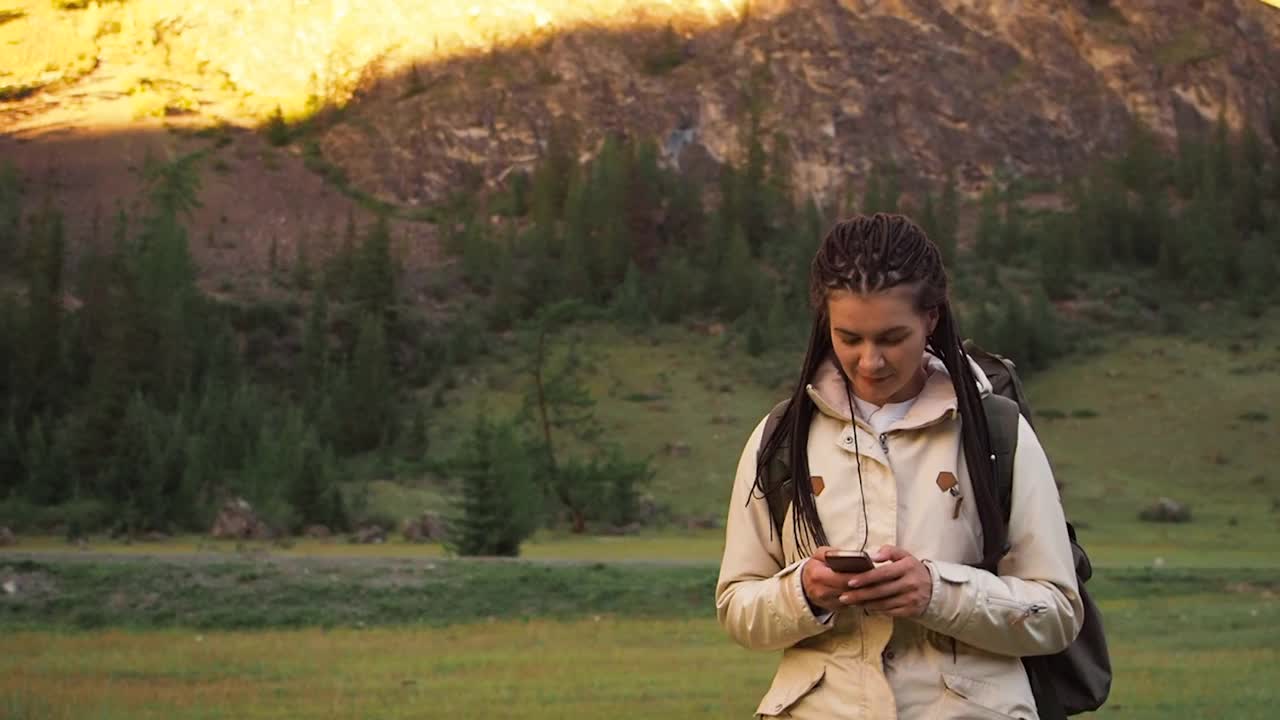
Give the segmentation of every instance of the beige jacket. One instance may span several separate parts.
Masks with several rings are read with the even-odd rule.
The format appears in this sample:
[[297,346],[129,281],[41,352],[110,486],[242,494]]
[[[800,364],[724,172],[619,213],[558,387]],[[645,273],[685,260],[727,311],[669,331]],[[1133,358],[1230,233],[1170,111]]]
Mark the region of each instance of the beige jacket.
[[[849,607],[822,622],[813,615],[802,591],[800,567],[805,558],[797,552],[790,510],[780,537],[774,531],[765,499],[751,495],[763,420],[749,438],[738,466],[726,527],[726,544],[715,595],[719,621],[735,641],[749,649],[784,651],[774,680],[757,708],[757,716],[823,719],[860,718],[890,719],[1037,718],[1033,697],[1019,656],[1060,652],[1077,636],[1083,616],[1061,504],[1046,456],[1030,425],[1022,421],[1015,461],[1009,540],[1012,548],[995,574],[969,566],[982,558],[982,534],[961,447],[957,403],[949,376],[939,360],[928,355],[930,376],[909,413],[878,438],[860,418],[855,429],[842,379],[831,362],[819,371],[807,391],[817,406],[807,447],[811,474],[825,479],[815,502],[829,541],[833,547],[857,549],[863,545],[864,523],[856,469],[853,432],[857,432],[867,512],[867,551],[894,543],[927,563],[933,577],[932,600],[922,617],[906,621]],[[936,484],[940,472],[953,472],[964,497],[956,519],[956,498]],[[991,391],[984,375],[974,366],[985,393]]]

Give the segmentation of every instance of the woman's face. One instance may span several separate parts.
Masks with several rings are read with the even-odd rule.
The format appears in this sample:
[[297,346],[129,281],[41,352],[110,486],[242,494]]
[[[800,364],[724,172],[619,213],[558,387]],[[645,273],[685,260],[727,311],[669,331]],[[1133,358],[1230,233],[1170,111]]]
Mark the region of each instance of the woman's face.
[[858,398],[876,405],[904,401],[919,393],[924,384],[923,359],[928,337],[939,322],[937,308],[922,313],[915,308],[915,286],[899,285],[889,289],[864,295],[844,290],[832,291],[827,301],[832,343],[839,362],[853,383],[853,392]]

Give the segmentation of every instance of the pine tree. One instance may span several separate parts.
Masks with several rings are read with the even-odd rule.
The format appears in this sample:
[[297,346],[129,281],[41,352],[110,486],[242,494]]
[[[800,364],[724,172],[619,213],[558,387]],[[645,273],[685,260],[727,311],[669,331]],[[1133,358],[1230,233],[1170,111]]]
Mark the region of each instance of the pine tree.
[[20,379],[15,388],[20,394],[16,399],[20,410],[29,416],[41,414],[59,401],[58,394],[65,392],[60,371],[63,359],[64,319],[63,305],[64,283],[65,241],[61,214],[51,209],[47,209],[33,218],[26,256],[27,316],[23,328],[23,341],[20,345],[22,363],[19,368]]
[[1165,237],[1172,232],[1172,221],[1165,188],[1159,185],[1149,184],[1142,189],[1138,197],[1137,215],[1131,232],[1134,258],[1140,265],[1151,267],[1155,266],[1159,263],[1160,249]]
[[623,277],[627,265],[633,257],[631,241],[627,225],[627,200],[629,193],[629,150],[616,137],[610,136],[605,142],[599,155],[592,164],[590,175],[590,201],[585,203],[583,209],[587,218],[591,242],[589,249],[591,280],[586,297],[602,301]]
[[717,280],[719,305],[726,319],[736,319],[748,310],[759,288],[759,277],[752,258],[746,234],[740,226],[734,226],[731,231],[722,263],[717,267]]
[[47,505],[62,502],[71,498],[74,488],[71,440],[64,425],[47,424],[45,420],[37,417],[27,432],[25,455],[25,488],[23,494],[28,501],[37,505]]
[[878,170],[877,174],[882,175],[884,179],[880,208],[877,212],[895,213],[899,212],[899,205],[901,198],[901,174],[896,164],[889,162]]
[[496,329],[508,329],[524,315],[523,294],[520,285],[520,275],[517,271],[515,229],[513,225],[508,225],[505,234],[501,241],[495,244],[495,255],[489,260],[493,266],[493,283],[491,309],[492,315],[492,326]]
[[531,187],[531,208],[535,225],[540,228],[553,228],[562,215],[576,165],[570,134],[564,127],[555,127],[550,132],[540,160],[534,171]]
[[1077,220],[1073,215],[1066,214],[1052,216],[1044,221],[1036,245],[1039,262],[1040,279],[1045,293],[1050,299],[1064,299],[1070,296],[1072,287],[1075,281],[1077,261],[1074,253],[1073,242]]
[[749,319],[746,342],[746,350],[747,354],[753,357],[759,357],[767,350],[768,346],[764,331],[762,328],[764,321],[754,316]]
[[1023,231],[1022,211],[1020,206],[1021,194],[1016,182],[1010,182],[1001,195],[1001,218],[996,245],[997,251],[1001,257],[1007,258],[1017,253],[1023,244]]
[[1114,163],[1114,175],[1125,187],[1138,193],[1142,193],[1153,187],[1164,186],[1168,171],[1158,140],[1148,127],[1140,123],[1136,123],[1130,127],[1124,154]]
[[486,292],[492,289],[494,278],[492,259],[496,250],[495,243],[486,230],[483,212],[479,212],[467,222],[459,238],[463,275],[469,285],[477,291]]
[[1237,191],[1232,195],[1234,221],[1237,228],[1244,233],[1263,232],[1267,226],[1265,188],[1267,180],[1266,173],[1265,152],[1258,134],[1250,127],[1246,127],[1239,146],[1237,164],[1238,172]]
[[666,174],[659,165],[659,152],[653,141],[643,140],[630,145],[631,157],[625,200],[627,217],[626,226],[630,256],[626,259],[625,267],[637,261],[647,268],[651,268],[662,250],[663,239],[660,235],[664,202],[664,190],[669,184]]
[[430,446],[430,433],[425,404],[421,402],[416,402],[411,426],[405,430],[402,440],[402,447],[405,457],[412,460],[424,460]]
[[21,177],[12,162],[6,160],[0,164],[0,265],[7,267],[16,260],[19,253],[19,236],[21,229],[23,185]]
[[384,330],[380,318],[367,314],[363,320],[354,354],[339,381],[336,414],[341,426],[339,448],[347,452],[359,452],[371,450],[380,445],[389,435],[395,420],[395,389]]
[[1275,295],[1275,279],[1278,270],[1277,261],[1276,240],[1280,240],[1280,228],[1272,231],[1275,241],[1260,234],[1253,235],[1245,245],[1239,257],[1239,273],[1241,280],[1239,287],[1239,295],[1248,313],[1255,317],[1261,316],[1270,305]]
[[745,165],[742,173],[738,175],[737,202],[738,215],[730,219],[743,228],[748,246],[753,256],[759,255],[770,234],[770,214],[772,210],[767,195],[767,173],[768,157],[762,143],[759,112],[752,112],[746,141],[747,153]]
[[943,249],[941,238],[940,225],[932,194],[926,190],[919,219],[919,224],[929,238],[936,244],[943,255],[944,263],[951,262],[948,258],[948,251]]
[[352,269],[351,299],[356,302],[364,314],[380,318],[385,322],[384,329],[390,327],[396,302],[396,280],[398,273],[397,265],[392,253],[389,222],[385,215],[380,215],[359,246]]
[[636,264],[632,261],[629,265],[622,283],[615,292],[611,303],[612,315],[625,324],[634,328],[644,327],[652,320],[645,288],[646,280]]
[[1215,187],[1225,198],[1234,194],[1236,174],[1235,170],[1236,160],[1230,130],[1224,115],[1220,113],[1214,129],[1207,160],[1212,168],[1208,171],[1212,174]]
[[198,207],[199,178],[196,164],[199,156],[187,156],[166,164],[150,163],[147,168],[150,212],[143,222],[139,238],[131,246],[127,261],[131,280],[136,289],[138,319],[141,339],[150,345],[146,353],[149,360],[146,389],[162,408],[171,409],[184,389],[192,382],[196,363],[193,340],[203,332],[195,270],[182,220]]
[[348,297],[353,278],[356,261],[357,229],[354,214],[349,212],[342,239],[337,251],[331,255],[325,267],[324,278],[332,297],[341,299]]
[[1204,175],[1196,195],[1184,210],[1179,220],[1178,259],[1180,266],[1186,271],[1183,276],[1184,283],[1191,292],[1201,297],[1217,297],[1226,288],[1228,264],[1231,253],[1223,253],[1222,240],[1219,236],[1219,220],[1226,214],[1217,183],[1218,174],[1210,163],[1204,166]]
[[328,382],[329,360],[329,318],[327,293],[322,285],[313,292],[311,304],[306,321],[302,345],[302,371],[298,376],[300,383],[299,390],[304,397],[313,399],[324,392]]
[[1175,162],[1175,179],[1177,188],[1182,197],[1189,198],[1194,195],[1203,177],[1203,170],[1209,155],[1209,147],[1198,137],[1179,134],[1178,141],[1178,153]]
[[958,259],[958,233],[959,217],[958,192],[953,171],[949,172],[942,190],[938,211],[938,235],[935,239],[943,254],[944,260],[951,267]]
[[984,260],[993,261],[999,259],[999,246],[1002,233],[1001,221],[999,209],[999,191],[993,184],[983,193],[980,203],[980,211],[976,233],[975,250],[978,257]]
[[1060,351],[1061,337],[1056,313],[1053,306],[1044,290],[1037,288],[1032,294],[1029,310],[1029,329],[1026,360],[1028,369],[1043,369],[1052,364]]
[[1028,363],[1032,353],[1029,330],[1030,326],[1024,302],[1017,293],[1006,290],[1003,294],[1000,316],[996,324],[994,351],[1011,358],[1016,362]]
[[677,250],[668,253],[661,259],[657,276],[657,291],[653,296],[653,306],[658,319],[667,322],[674,322],[692,310],[700,307],[700,301],[704,294],[704,277],[695,268],[685,253]]
[[563,278],[564,296],[569,298],[590,299],[594,285],[592,275],[593,259],[588,212],[588,190],[583,182],[576,179],[570,184],[564,208],[565,224],[562,238],[563,250],[561,260]]
[[460,555],[518,556],[522,542],[531,535],[540,517],[537,487],[531,470],[537,465],[531,461],[516,424],[509,420],[492,421],[482,412],[471,427],[469,435],[446,465],[460,486],[449,523],[448,548]]

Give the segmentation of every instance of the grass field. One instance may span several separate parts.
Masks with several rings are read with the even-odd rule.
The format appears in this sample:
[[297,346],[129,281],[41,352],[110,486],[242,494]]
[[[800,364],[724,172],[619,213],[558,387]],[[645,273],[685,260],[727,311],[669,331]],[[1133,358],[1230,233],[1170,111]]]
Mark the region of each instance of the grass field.
[[[179,631],[7,632],[0,668],[0,715],[12,719],[91,720],[254,718],[647,718],[651,717],[698,718],[749,717],[773,670],[774,654],[748,652],[732,645],[705,612],[699,617],[644,619],[606,615],[559,621],[541,619],[472,623],[433,628],[418,626],[357,629],[238,632]],[[1110,582],[1103,609],[1108,622],[1117,679],[1112,698],[1100,715],[1119,718],[1271,718],[1280,693],[1274,681],[1280,665],[1280,578],[1273,571],[1261,584],[1190,575]]]
[[[606,430],[632,454],[652,455],[656,476],[649,490],[668,522],[628,537],[576,536],[543,531],[524,546],[525,561],[453,560],[436,545],[300,540],[289,545],[218,543],[194,536],[127,545],[95,538],[81,551],[56,538],[26,538],[0,555],[0,579],[19,578],[18,592],[0,595],[0,625],[7,651],[0,660],[0,718],[509,718],[748,717],[768,681],[776,656],[749,653],[732,645],[711,620],[711,595],[723,531],[684,529],[684,519],[723,517],[732,466],[756,418],[783,392],[774,360],[726,362],[738,355],[731,342],[667,327],[639,340],[606,329],[587,337],[595,368],[589,377]],[[1089,586],[1103,607],[1116,668],[1115,692],[1101,715],[1119,718],[1271,718],[1280,699],[1280,561],[1280,426],[1280,333],[1270,319],[1249,330],[1111,340],[1106,353],[1079,352],[1029,382],[1038,428],[1064,487],[1064,502],[1100,570]],[[492,363],[472,370],[451,394],[432,447],[445,452],[453,440],[443,427],[463,427],[470,413],[513,409],[518,389],[507,368]],[[449,490],[429,478],[377,482],[371,504],[400,517],[446,506]],[[1137,510],[1162,495],[1190,504],[1194,521],[1176,525],[1140,523]],[[662,452],[675,440],[689,444],[687,456]]]

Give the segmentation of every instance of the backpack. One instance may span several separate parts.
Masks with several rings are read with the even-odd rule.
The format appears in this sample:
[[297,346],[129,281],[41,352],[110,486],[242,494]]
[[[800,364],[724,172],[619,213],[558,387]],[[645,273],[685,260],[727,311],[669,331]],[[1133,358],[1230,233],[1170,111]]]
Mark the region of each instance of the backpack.
[[[1041,720],[1062,720],[1067,716],[1098,709],[1105,701],[1110,690],[1112,671],[1100,611],[1084,587],[1092,574],[1091,564],[1086,553],[1078,543],[1074,527],[1068,521],[1067,529],[1075,565],[1078,587],[1084,609],[1084,619],[1079,635],[1067,649],[1055,654],[1022,658]],[[983,408],[988,423],[992,453],[995,457],[995,496],[1007,524],[1011,510],[1013,470],[1020,415],[1031,422],[1031,411],[1013,362],[983,350],[970,341],[964,341],[965,350],[986,374],[994,390],[983,399]],[[786,443],[778,449],[764,475],[765,495],[775,530],[780,534],[791,500],[790,475]],[[775,432],[789,402],[783,401],[774,407],[766,420],[761,445]]]

